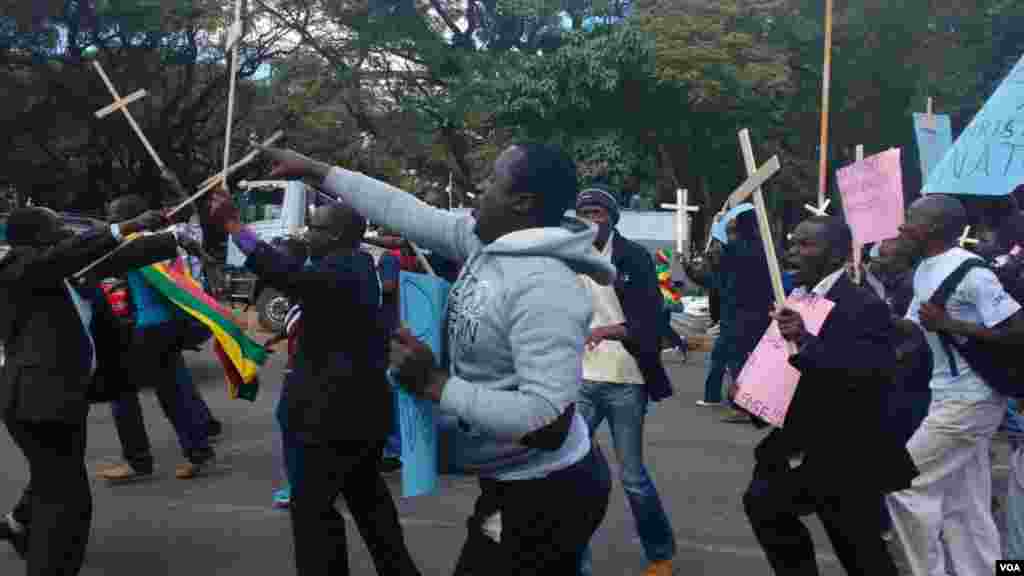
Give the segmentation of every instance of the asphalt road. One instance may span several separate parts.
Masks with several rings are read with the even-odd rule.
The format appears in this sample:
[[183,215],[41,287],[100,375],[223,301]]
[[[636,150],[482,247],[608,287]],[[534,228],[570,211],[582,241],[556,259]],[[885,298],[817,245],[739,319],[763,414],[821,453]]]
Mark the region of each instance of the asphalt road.
[[[221,575],[293,574],[292,547],[287,512],[271,509],[270,498],[277,472],[272,451],[278,435],[272,412],[280,383],[281,355],[277,354],[262,374],[263,390],[255,403],[227,399],[219,369],[211,354],[189,354],[187,359],[214,413],[225,423],[226,432],[218,447],[220,471],[207,477],[186,481],[174,479],[173,469],[181,460],[174,436],[151,393],[143,393],[143,403],[158,468],[154,480],[115,487],[94,479],[94,518],[85,576]],[[770,570],[743,516],[740,498],[752,469],[752,449],[761,433],[747,426],[722,423],[718,411],[693,405],[702,390],[703,357],[695,354],[687,365],[668,362],[677,395],[652,407],[646,427],[646,459],[674,527],[678,543],[677,574],[744,575],[770,576]],[[475,482],[465,477],[444,477],[438,495],[398,500],[408,546],[424,575],[449,575],[466,534],[464,526],[478,492]],[[593,543],[595,574],[615,576],[640,573],[646,565],[621,486],[616,479],[608,514]],[[88,465],[91,472],[101,463],[117,461],[120,451],[108,406],[97,406],[90,415]],[[0,511],[13,506],[28,476],[25,462],[6,434],[0,434]],[[817,520],[810,519],[823,576],[843,574]],[[353,575],[376,574],[364,545],[350,521],[349,544]],[[23,573],[24,566],[11,549],[0,546],[0,575]],[[614,469],[616,466],[606,426],[597,436]],[[394,494],[399,494],[397,474],[389,478]]]

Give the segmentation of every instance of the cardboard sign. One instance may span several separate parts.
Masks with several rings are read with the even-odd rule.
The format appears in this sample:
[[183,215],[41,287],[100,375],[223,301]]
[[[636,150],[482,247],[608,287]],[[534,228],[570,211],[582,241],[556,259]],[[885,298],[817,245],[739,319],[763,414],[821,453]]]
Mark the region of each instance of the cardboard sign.
[[1004,196],[1010,194],[1015,186],[1024,180],[1024,57],[1015,66],[927,178],[922,194],[940,193],[987,196]]
[[[389,371],[389,379],[397,391],[397,410],[400,428],[402,455],[402,496],[407,497],[429,494],[437,490],[438,482],[438,409],[433,402],[414,396],[398,386]],[[444,279],[402,271],[399,280],[400,320],[413,336],[429,345],[434,353],[436,362],[440,363],[442,356],[444,311],[450,286]]]
[[[782,427],[801,373],[788,363],[789,353],[785,341],[779,331],[777,322],[773,321],[748,359],[736,380],[738,389],[734,400],[739,406],[772,425]],[[786,301],[785,306],[797,312],[802,316],[806,329],[812,334],[817,335],[834,306],[834,302],[815,295],[807,295],[802,297],[790,296]]]
[[932,171],[941,161],[953,143],[950,117],[946,115],[931,115],[935,125],[930,125],[928,114],[914,113],[913,120],[916,143],[921,167],[922,181],[927,181],[928,177]]
[[891,149],[837,170],[837,182],[841,195],[845,217],[852,230],[855,243],[861,245],[897,237],[904,218],[904,206],[899,149]]

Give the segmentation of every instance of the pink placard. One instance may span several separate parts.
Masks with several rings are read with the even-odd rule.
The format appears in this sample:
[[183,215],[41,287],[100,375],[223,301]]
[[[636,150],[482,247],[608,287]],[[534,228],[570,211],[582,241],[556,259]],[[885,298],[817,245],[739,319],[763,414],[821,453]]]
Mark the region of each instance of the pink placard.
[[860,245],[897,237],[899,233],[899,227],[904,221],[904,206],[900,157],[901,149],[893,148],[837,170],[837,182],[840,192],[846,221],[852,229],[854,241]]
[[[779,331],[777,322],[773,321],[746,362],[737,379],[737,390],[734,400],[741,407],[774,426],[782,427],[801,373],[789,364],[786,343]],[[817,335],[835,303],[821,296],[809,295],[799,297],[790,295],[785,305],[802,316],[806,329],[812,334]]]

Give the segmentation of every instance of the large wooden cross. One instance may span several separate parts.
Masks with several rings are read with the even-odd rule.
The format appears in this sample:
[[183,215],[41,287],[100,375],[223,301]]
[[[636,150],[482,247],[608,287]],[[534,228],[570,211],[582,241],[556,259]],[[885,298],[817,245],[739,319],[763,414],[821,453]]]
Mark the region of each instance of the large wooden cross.
[[113,103],[95,112],[95,116],[100,119],[120,110],[153,160],[163,173],[167,171],[165,165],[145,135],[128,109],[128,105],[146,96],[147,92],[143,90],[135,91],[122,99],[116,88],[106,73],[99,61],[95,58],[97,51],[94,47],[89,47],[82,53],[85,58],[92,58],[91,64],[103,81],[114,99]]
[[[768,212],[765,206],[765,200],[761,190],[761,184],[773,174],[778,171],[778,157],[775,156],[759,169],[754,160],[754,148],[751,144],[751,132],[744,127],[739,133],[739,147],[743,154],[743,162],[746,166],[746,172],[750,176],[736,192],[744,191],[749,188],[748,183],[760,179],[749,194],[741,197],[737,196],[737,203],[742,201],[749,196],[754,196],[754,210],[758,218],[758,228],[761,233],[761,243],[764,247],[765,256],[768,260],[768,272],[771,277],[771,286],[775,296],[775,307],[780,308],[785,300],[785,290],[782,286],[782,272],[778,264],[778,258],[775,253],[775,244],[771,236],[771,225],[768,221]],[[766,176],[758,179],[758,174],[767,166],[773,162],[776,168]]]
[[690,219],[689,212],[696,212],[700,210],[699,206],[688,204],[688,189],[677,189],[676,194],[677,199],[675,204],[665,203],[660,206],[665,209],[674,209],[676,213],[675,223],[676,249],[677,254],[682,255],[689,252],[690,242]]

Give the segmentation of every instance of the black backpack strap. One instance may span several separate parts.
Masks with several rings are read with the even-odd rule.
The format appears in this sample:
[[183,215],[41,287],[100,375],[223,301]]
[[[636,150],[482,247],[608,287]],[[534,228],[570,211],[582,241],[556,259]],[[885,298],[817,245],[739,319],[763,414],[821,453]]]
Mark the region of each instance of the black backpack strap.
[[[928,301],[944,309],[952,294],[970,271],[976,268],[989,268],[983,259],[977,258],[971,258],[960,264],[950,275],[945,278]],[[956,345],[949,334],[944,332],[936,333],[948,358],[952,377],[960,376],[953,351]]]

